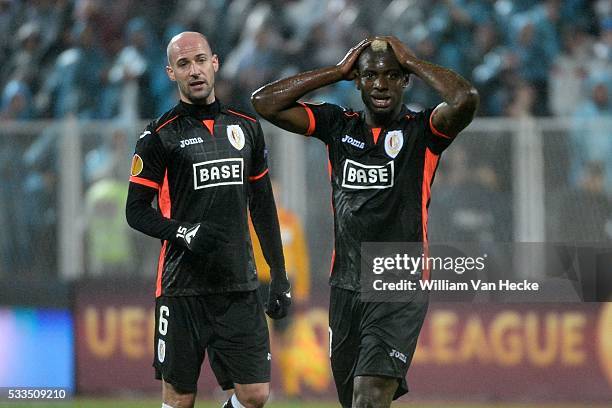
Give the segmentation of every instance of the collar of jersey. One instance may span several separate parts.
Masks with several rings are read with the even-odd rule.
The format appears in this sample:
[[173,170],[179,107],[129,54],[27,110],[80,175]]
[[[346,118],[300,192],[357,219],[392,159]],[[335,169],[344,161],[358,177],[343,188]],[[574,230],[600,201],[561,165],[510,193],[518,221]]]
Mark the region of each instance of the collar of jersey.
[[212,119],[216,117],[223,109],[222,105],[217,98],[212,104],[206,105],[194,105],[186,103],[182,101],[179,102],[176,108],[177,113],[181,115],[194,117],[198,120]]
[[365,116],[365,111],[360,111],[360,117],[366,127],[370,128],[377,128],[379,127],[384,130],[391,129],[397,125],[406,115],[411,115],[414,113],[410,110],[409,110],[405,104],[402,105],[400,112],[390,121],[384,126],[371,126],[366,123]]

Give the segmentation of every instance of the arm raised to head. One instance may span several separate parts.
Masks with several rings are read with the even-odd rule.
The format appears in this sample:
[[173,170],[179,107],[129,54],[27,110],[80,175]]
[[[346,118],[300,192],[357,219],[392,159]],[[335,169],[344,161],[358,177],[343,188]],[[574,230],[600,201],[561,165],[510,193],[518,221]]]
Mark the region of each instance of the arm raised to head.
[[420,59],[397,38],[390,36],[376,37],[375,40],[384,40],[390,44],[400,64],[409,72],[417,76],[439,93],[444,102],[437,107],[432,119],[433,126],[442,133],[453,136],[469,125],[475,115],[479,102],[479,96],[477,90],[465,79],[451,70]]
[[252,103],[256,111],[263,117],[272,123],[288,131],[302,134],[306,133],[309,126],[309,120],[307,112],[296,102],[307,93],[342,80],[353,80],[356,74],[355,69],[356,62],[361,52],[370,44],[371,40],[366,39],[350,49],[343,59],[336,65],[305,72],[267,84],[254,92],[251,98]]

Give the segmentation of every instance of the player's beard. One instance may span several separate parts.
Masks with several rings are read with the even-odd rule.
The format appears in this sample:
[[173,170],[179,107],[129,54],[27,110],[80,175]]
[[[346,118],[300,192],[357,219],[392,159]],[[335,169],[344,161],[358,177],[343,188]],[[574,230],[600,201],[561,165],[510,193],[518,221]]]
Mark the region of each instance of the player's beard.
[[195,105],[202,105],[207,104],[207,99],[213,91],[213,84],[208,83],[204,88],[204,89],[196,94],[191,90],[189,85],[186,81],[179,84],[180,91],[185,98],[191,103]]

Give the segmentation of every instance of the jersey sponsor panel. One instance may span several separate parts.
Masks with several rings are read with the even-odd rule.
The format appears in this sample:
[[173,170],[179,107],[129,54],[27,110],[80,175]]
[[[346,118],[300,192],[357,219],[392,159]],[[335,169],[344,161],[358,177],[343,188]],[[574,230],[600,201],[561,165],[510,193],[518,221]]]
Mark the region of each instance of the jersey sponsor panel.
[[350,189],[362,190],[367,189],[386,189],[393,187],[394,177],[394,162],[390,161],[383,165],[366,165],[346,158],[343,169],[342,187]]
[[243,158],[230,158],[228,159],[222,159],[206,161],[193,164],[194,179],[194,190],[218,186],[227,185],[243,184],[243,172],[244,162]]

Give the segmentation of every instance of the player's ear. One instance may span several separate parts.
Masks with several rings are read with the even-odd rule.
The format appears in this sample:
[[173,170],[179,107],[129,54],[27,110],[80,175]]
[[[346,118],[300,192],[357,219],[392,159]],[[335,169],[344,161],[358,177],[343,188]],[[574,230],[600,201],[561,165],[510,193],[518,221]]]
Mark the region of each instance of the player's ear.
[[171,81],[176,81],[175,74],[171,66],[166,66],[166,72],[168,76]]
[[220,64],[219,61],[217,54],[213,54],[212,58],[212,62],[214,70],[214,72],[218,72]]
[[354,79],[355,85],[357,90],[361,90],[360,81],[360,75],[358,70],[355,70],[354,73]]

